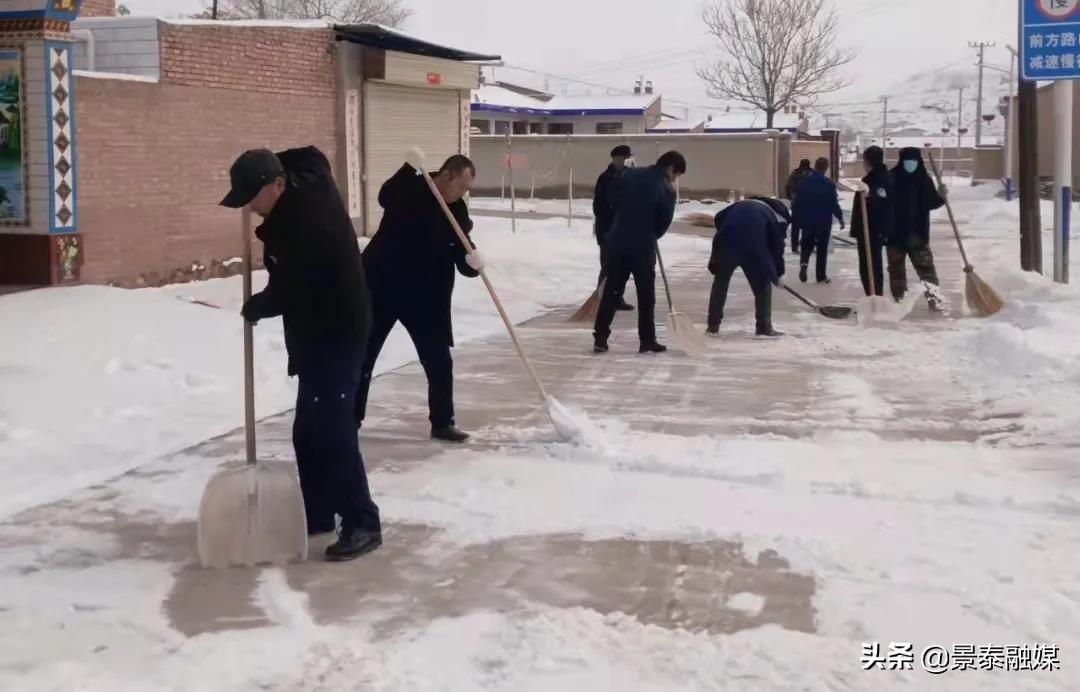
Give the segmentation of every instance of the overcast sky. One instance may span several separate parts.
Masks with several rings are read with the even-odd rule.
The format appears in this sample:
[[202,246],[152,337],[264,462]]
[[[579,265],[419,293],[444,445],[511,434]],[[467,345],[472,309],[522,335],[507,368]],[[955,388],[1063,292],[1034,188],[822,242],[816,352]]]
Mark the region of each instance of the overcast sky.
[[[692,104],[713,105],[692,68],[709,56],[709,41],[700,19],[701,0],[546,0],[542,4],[517,0],[405,0],[415,13],[404,30],[456,47],[501,54],[506,63],[575,78],[605,86],[630,88],[636,75],[644,74],[668,100],[680,99]],[[966,46],[969,40],[997,40],[998,47],[988,51],[988,60],[1006,64],[1005,43],[1016,42],[1016,0],[835,0],[841,14],[841,41],[860,50],[860,60],[848,71],[855,84],[829,100],[840,102],[875,97],[909,76],[951,64],[974,63],[974,51]],[[122,0],[136,14],[171,16],[198,11],[205,5],[201,0]],[[524,81],[524,74],[505,71],[500,77]],[[553,91],[563,88],[552,82]]]

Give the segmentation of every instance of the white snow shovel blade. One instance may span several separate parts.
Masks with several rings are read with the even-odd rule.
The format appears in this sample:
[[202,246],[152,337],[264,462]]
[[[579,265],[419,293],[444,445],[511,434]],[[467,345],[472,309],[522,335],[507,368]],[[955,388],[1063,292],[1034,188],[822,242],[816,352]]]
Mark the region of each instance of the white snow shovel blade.
[[676,346],[690,356],[701,356],[705,350],[704,339],[701,332],[687,314],[678,312],[670,312],[667,321],[668,328]]
[[200,504],[197,541],[199,560],[203,567],[218,568],[304,561],[307,557],[307,531],[305,510],[294,464],[286,462],[259,462],[253,465],[245,464],[223,469],[214,475],[207,484]]
[[862,328],[874,325],[895,325],[904,319],[911,311],[915,301],[914,297],[909,297],[898,303],[882,296],[873,296],[860,299],[856,308],[858,323]]

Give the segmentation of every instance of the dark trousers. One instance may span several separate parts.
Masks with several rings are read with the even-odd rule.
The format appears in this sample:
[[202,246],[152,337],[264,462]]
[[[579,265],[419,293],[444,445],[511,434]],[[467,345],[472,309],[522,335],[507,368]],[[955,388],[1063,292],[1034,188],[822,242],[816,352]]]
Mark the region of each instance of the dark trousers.
[[831,228],[823,229],[804,229],[801,245],[800,260],[802,265],[808,265],[811,255],[816,253],[815,277],[818,282],[827,279],[827,266],[829,247],[831,236]]
[[341,515],[343,529],[379,533],[381,529],[379,511],[371,496],[353,419],[355,398],[360,377],[363,354],[354,344],[335,344],[327,346],[304,346],[297,367],[299,385],[293,432],[293,440],[309,530],[318,533],[334,530],[334,514]]
[[800,244],[800,230],[799,226],[793,223],[791,226],[790,234],[791,236],[791,246],[794,251],[798,251]]
[[451,337],[443,326],[430,324],[421,318],[397,314],[395,310],[375,307],[374,320],[367,347],[356,398],[355,413],[355,424],[361,424],[365,417],[367,402],[376,361],[387,338],[396,323],[400,320],[412,340],[428,381],[429,419],[433,428],[439,428],[454,424],[455,415],[453,401],[453,363],[451,353]]
[[638,304],[638,331],[641,344],[648,345],[656,342],[655,316],[655,255],[651,253],[631,253],[609,252],[607,260],[608,264],[608,274],[595,323],[594,336],[597,343],[606,343],[610,335],[612,322],[622,299],[627,281],[632,275],[636,285]]
[[[607,253],[604,245],[599,245],[599,252],[600,269],[597,282],[598,289],[607,277],[608,273],[608,266]],[[623,301],[623,297],[624,291],[619,291],[620,305]]]
[[[882,246],[878,243],[873,243],[870,252],[874,279],[875,295],[884,296],[884,286],[883,267]],[[865,295],[870,296],[871,292],[867,268],[865,240],[862,235],[858,235],[856,239],[857,243],[860,276]]]
[[933,255],[928,243],[912,247],[887,247],[886,251],[888,262],[890,289],[894,299],[899,300],[903,297],[907,289],[906,261],[910,259],[919,279],[924,282],[934,285],[939,285]]
[[724,317],[724,309],[732,276],[736,269],[741,267],[754,294],[755,304],[756,331],[770,331],[772,325],[771,318],[772,287],[769,281],[758,270],[741,265],[732,259],[726,258],[720,261],[712,286],[708,311],[708,329],[713,332],[718,329]]

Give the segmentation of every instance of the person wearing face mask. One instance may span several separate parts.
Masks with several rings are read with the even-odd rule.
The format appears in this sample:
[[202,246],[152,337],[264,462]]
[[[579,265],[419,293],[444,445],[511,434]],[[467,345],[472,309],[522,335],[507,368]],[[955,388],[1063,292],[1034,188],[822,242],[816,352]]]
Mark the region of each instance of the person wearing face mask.
[[641,353],[662,353],[668,349],[656,340],[655,318],[655,273],[657,241],[665,234],[673,221],[676,205],[674,182],[687,171],[686,159],[678,151],[669,151],[661,156],[653,166],[625,171],[619,178],[615,191],[615,213],[613,225],[607,242],[609,270],[594,327],[594,353],[606,353],[613,320],[627,282],[633,275],[638,297],[638,328]]
[[[858,250],[860,275],[865,294],[871,296],[869,277],[867,271],[866,253],[870,253],[873,272],[875,293],[879,296],[884,295],[882,249],[886,240],[890,235],[894,219],[893,199],[894,195],[892,178],[884,160],[884,152],[879,146],[871,146],[863,152],[863,160],[866,174],[862,179],[865,189],[857,192],[851,218],[850,234],[856,241]],[[862,209],[863,197],[866,203],[870,245],[866,246]]]
[[[477,277],[485,263],[475,248],[463,246],[422,176],[406,163],[380,190],[379,201],[384,210],[378,231],[362,254],[374,305],[374,320],[357,396],[355,418],[358,427],[363,422],[376,359],[393,327],[400,321],[412,340],[428,380],[429,417],[432,439],[458,443],[466,441],[469,436],[456,427],[453,400],[452,324],[451,305],[456,271],[467,277]],[[464,155],[454,155],[447,159],[438,172],[431,175],[435,186],[463,231],[468,234],[473,227],[464,198],[474,182],[475,165]]]
[[908,290],[906,264],[909,259],[924,287],[924,293],[931,311],[941,312],[944,308],[933,256],[930,246],[930,212],[944,206],[947,189],[944,185],[936,186],[927,171],[918,148],[910,147],[900,150],[900,162],[891,172],[894,194],[892,227],[888,231],[886,249],[891,295],[899,302]]

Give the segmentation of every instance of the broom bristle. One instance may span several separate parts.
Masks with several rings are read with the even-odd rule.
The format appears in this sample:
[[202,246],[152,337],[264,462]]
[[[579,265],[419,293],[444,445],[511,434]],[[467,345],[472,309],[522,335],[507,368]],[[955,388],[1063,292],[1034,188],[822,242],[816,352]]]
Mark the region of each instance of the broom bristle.
[[714,228],[714,216],[710,214],[701,212],[693,212],[685,215],[682,219],[685,222],[693,226],[708,228]]
[[996,314],[1004,307],[1005,301],[984,281],[971,269],[966,273],[965,294],[966,302],[973,313],[979,317],[986,317]]
[[595,321],[598,311],[600,300],[600,293],[598,289],[592,294],[576,312],[572,314],[568,321],[573,322],[586,322]]

